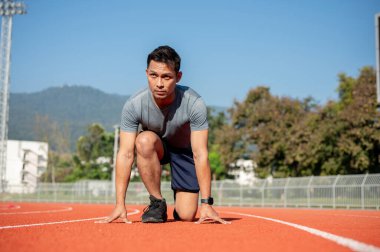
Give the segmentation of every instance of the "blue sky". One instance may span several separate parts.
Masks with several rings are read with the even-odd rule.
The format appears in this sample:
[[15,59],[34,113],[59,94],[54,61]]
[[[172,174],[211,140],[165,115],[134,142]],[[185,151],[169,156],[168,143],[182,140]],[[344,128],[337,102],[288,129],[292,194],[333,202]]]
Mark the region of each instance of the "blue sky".
[[235,99],[242,101],[249,90],[260,85],[269,86],[273,95],[288,96],[301,99],[311,95],[322,104],[331,99],[336,99],[337,76],[341,71],[356,77],[361,67],[369,65],[375,66],[375,30],[374,17],[380,10],[380,0],[320,0],[316,1],[302,0],[260,0],[177,1],[171,0],[153,1],[99,0],[26,0],[28,15],[14,17],[12,44],[11,92],[36,92],[52,86],[73,85],[85,85],[94,87],[108,93],[131,94],[147,86],[145,74],[147,54],[158,46],[166,44],[174,47],[181,56],[183,76],[180,84],[190,86],[202,95],[207,104],[230,107]]

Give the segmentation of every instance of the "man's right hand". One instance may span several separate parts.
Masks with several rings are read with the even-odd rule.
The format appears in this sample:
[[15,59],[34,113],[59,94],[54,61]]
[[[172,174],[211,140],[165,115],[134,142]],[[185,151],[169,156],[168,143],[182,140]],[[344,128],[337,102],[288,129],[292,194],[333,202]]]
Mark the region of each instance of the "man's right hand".
[[127,218],[127,213],[126,209],[124,205],[116,205],[110,216],[106,217],[107,218],[94,222],[97,223],[110,223],[115,220],[117,219],[121,219],[124,223],[131,224],[133,223]]

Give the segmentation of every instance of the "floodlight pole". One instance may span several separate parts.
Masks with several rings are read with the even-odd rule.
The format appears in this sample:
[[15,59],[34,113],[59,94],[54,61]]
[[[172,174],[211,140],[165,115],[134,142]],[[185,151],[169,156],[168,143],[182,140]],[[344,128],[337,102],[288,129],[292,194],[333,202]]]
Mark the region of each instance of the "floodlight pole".
[[112,179],[112,192],[113,196],[115,193],[115,189],[116,183],[115,185],[116,173],[116,166],[117,154],[119,147],[119,125],[114,125],[114,140],[113,157],[113,162]]
[[0,14],[2,17],[2,24],[0,48],[0,83],[1,87],[0,100],[0,192],[3,192],[5,190],[6,182],[6,159],[7,151],[8,129],[8,108],[10,76],[11,43],[12,27],[12,21],[13,15],[20,14],[26,14],[25,5],[21,2],[13,2],[13,0],[0,0]]
[[378,13],[375,15],[376,33],[375,31],[376,39],[376,74],[377,84],[376,82],[377,90],[377,107],[380,108],[380,13]]

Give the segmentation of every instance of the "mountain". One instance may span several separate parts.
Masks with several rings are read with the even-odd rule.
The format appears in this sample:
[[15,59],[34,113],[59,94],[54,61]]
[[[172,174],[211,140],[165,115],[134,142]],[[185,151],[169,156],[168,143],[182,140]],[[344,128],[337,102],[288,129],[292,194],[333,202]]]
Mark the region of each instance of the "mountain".
[[[93,123],[99,123],[108,131],[114,131],[113,126],[120,123],[121,111],[125,102],[129,96],[113,94],[108,94],[92,87],[84,86],[70,86],[67,85],[59,87],[52,87],[42,91],[33,93],[10,93],[9,124],[8,138],[14,140],[39,140],[36,135],[36,117],[47,116],[50,123],[57,123],[63,131],[63,125],[69,125],[71,149],[75,151],[75,146],[78,138],[82,135],[86,133],[87,126]],[[213,116],[220,112],[226,112],[227,108],[211,106]]]
[[112,94],[108,94],[94,88],[85,86],[66,86],[48,88],[40,92],[32,93],[10,93],[9,121],[9,129],[8,138],[18,140],[36,140],[35,126],[36,124],[35,120],[36,116],[48,116],[50,122],[55,122],[59,125],[69,124],[71,138],[70,141],[73,148],[79,136],[84,134],[88,125],[95,122],[99,123],[109,131],[113,131],[113,125],[120,123],[120,117],[122,108],[128,96]]

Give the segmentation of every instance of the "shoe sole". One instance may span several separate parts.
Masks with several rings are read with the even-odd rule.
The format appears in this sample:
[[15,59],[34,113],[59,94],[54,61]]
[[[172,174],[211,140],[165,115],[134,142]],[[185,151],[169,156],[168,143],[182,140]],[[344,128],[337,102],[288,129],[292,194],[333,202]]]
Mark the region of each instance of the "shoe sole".
[[148,217],[150,218],[143,219],[142,222],[145,223],[162,223],[166,222],[166,220],[153,218],[154,217]]

